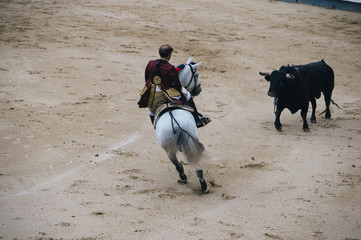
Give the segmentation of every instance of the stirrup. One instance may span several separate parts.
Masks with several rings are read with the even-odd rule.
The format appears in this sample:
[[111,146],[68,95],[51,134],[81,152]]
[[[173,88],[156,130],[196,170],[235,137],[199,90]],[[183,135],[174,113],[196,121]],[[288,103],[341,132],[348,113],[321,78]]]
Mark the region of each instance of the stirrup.
[[206,125],[211,122],[211,119],[207,117],[205,117],[201,114],[199,112],[199,117],[196,122],[197,128],[200,128]]

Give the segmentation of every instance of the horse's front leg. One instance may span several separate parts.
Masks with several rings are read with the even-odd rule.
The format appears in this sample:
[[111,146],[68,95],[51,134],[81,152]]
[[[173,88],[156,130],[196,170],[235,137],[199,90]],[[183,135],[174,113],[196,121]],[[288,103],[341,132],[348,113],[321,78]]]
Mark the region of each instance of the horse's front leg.
[[206,181],[203,177],[203,170],[196,170],[196,173],[199,179],[201,186],[202,193],[208,194],[209,193],[209,189],[207,185]]
[[175,153],[168,153],[167,151],[167,154],[170,160],[175,166],[177,171],[178,171],[180,179],[179,178],[178,182],[183,184],[187,183],[187,177],[185,173],[184,174],[184,169],[182,165],[178,160]]

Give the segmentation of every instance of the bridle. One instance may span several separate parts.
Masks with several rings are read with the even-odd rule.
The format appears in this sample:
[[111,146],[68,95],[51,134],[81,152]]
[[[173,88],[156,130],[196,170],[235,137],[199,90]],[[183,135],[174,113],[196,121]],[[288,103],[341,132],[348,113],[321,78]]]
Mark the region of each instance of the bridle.
[[197,70],[194,70],[191,64],[186,64],[190,67],[192,75],[192,76],[189,82],[185,87],[186,89],[190,86],[193,81],[195,81],[195,87],[191,92],[192,97],[197,91],[196,89],[200,87],[200,83],[198,81],[198,85],[196,85],[197,83],[195,75],[196,71]]

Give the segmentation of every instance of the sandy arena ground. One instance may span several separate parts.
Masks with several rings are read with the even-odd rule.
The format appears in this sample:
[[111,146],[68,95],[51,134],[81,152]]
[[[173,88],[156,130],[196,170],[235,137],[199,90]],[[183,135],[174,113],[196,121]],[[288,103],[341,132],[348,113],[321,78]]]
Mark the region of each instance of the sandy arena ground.
[[[361,14],[277,1],[259,0],[230,1],[218,0],[177,1],[131,0],[1,0],[0,5],[0,109],[0,239],[196,239],[307,240],[311,239],[352,240],[361,239]],[[191,55],[195,61],[204,61],[199,69],[203,92],[195,100],[201,113],[212,118],[212,124],[199,130],[200,139],[210,154],[219,159],[219,165],[206,171],[205,178],[210,182],[210,194],[202,195],[194,170],[189,166],[184,166],[190,182],[186,185],[179,185],[177,172],[159,145],[145,109],[139,109],[136,104],[144,82],[143,75],[148,60],[157,58],[159,45],[170,43],[175,49],[171,63],[177,65],[185,62]],[[302,132],[302,122],[299,112],[293,115],[286,109],[282,115],[283,131],[278,133],[274,127],[273,99],[267,96],[268,84],[257,72],[276,69],[285,64],[303,64],[324,59],[335,71],[335,86],[333,98],[342,108],[331,107],[332,120],[317,115],[318,122],[310,125],[309,133]],[[325,109],[323,97],[318,102],[317,114]]]

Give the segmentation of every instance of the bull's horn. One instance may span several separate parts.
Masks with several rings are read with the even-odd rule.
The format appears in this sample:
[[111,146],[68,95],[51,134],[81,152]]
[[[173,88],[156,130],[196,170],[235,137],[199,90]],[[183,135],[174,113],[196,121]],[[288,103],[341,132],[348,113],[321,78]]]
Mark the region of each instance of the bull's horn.
[[260,75],[265,76],[271,76],[271,73],[269,72],[259,72]]
[[287,73],[286,76],[286,78],[294,80],[293,79],[296,77],[294,75],[290,74]]

